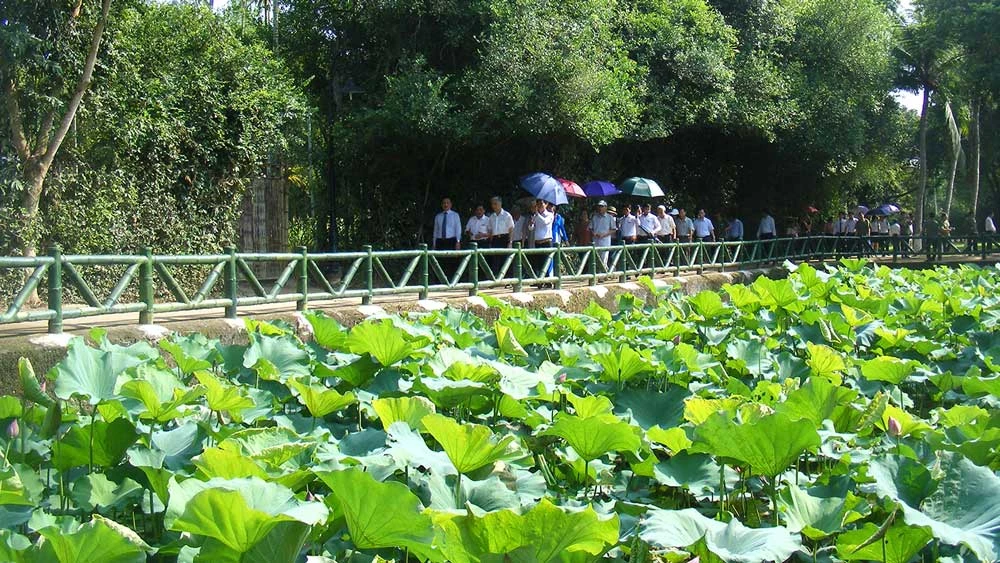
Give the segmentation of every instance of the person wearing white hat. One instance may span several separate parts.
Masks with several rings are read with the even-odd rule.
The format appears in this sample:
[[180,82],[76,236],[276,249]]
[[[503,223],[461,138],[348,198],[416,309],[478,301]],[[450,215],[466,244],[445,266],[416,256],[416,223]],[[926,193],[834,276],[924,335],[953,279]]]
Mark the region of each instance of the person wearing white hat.
[[[607,248],[611,246],[611,239],[616,230],[616,222],[613,216],[608,213],[608,207],[606,201],[602,200],[598,202],[597,211],[590,219],[589,229],[592,234],[594,247]],[[606,270],[607,267],[609,250],[603,250],[599,252],[600,259],[604,264]]]

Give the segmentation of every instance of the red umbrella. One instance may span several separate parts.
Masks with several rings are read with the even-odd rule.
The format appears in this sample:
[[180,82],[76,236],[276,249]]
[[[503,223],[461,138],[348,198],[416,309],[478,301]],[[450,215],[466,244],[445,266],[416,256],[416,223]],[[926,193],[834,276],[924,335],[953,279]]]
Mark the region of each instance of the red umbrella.
[[557,178],[562,185],[568,197],[586,198],[587,196],[580,186],[574,182],[563,178]]
[[806,212],[812,214],[820,212],[818,211],[820,210],[813,206],[809,206],[806,208]]

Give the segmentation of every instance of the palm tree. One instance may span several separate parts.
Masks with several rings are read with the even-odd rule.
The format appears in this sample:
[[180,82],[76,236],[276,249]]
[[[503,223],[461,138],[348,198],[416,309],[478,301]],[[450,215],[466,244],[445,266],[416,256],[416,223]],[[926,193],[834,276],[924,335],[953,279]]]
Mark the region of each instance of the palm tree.
[[915,92],[922,92],[922,100],[919,131],[919,150],[920,172],[915,213],[914,230],[918,235],[922,232],[928,173],[927,145],[928,113],[932,91],[936,91],[946,75],[962,58],[963,52],[959,47],[942,43],[939,36],[921,16],[920,12],[916,12],[917,22],[904,26],[896,50],[901,62],[901,88]]

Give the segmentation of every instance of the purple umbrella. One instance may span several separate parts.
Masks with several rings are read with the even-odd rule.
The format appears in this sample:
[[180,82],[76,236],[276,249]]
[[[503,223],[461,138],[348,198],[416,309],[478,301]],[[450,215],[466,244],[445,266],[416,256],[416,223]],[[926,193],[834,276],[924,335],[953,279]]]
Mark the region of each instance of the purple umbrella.
[[587,197],[598,198],[608,197],[621,194],[622,192],[616,188],[614,184],[606,181],[598,181],[591,181],[583,185],[582,188]]

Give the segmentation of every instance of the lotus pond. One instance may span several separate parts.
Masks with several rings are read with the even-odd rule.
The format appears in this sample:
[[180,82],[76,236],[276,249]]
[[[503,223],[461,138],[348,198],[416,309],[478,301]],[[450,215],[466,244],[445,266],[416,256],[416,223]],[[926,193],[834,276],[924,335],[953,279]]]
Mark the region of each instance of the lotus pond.
[[40,378],[22,361],[23,397],[0,397],[4,458],[0,484],[0,560],[61,562],[202,561],[220,562],[439,561],[467,562],[704,561],[994,561],[1000,552],[1000,410],[1000,333],[1000,270],[971,268],[908,271],[844,260],[837,268],[794,267],[787,280],[766,279],[687,297],[673,291],[656,291],[655,303],[622,296],[613,311],[592,303],[585,313],[532,312],[490,300],[499,317],[492,323],[458,310],[368,320],[349,330],[323,314],[308,314],[309,327],[248,322],[249,345],[224,345],[196,334],[126,347],[110,344],[100,332],[73,342],[65,360]]

